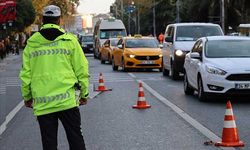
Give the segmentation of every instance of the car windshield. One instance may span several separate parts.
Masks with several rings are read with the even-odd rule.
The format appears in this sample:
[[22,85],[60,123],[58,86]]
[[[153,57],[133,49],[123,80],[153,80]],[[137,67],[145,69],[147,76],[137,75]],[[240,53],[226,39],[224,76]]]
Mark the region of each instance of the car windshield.
[[249,44],[250,46],[250,40],[222,40],[218,41],[208,41],[206,45],[205,52],[206,57],[213,58],[225,58],[250,57],[250,49]]
[[112,39],[111,42],[111,46],[117,46],[118,40],[119,39]]
[[127,48],[157,48],[158,46],[157,40],[155,39],[127,39],[125,44]]
[[126,36],[126,33],[124,29],[118,29],[120,30],[115,29],[117,30],[101,30],[100,33],[100,39],[117,38],[115,37],[119,36]]
[[82,42],[93,42],[93,36],[82,36]]
[[199,38],[201,37],[212,36],[216,36],[223,35],[219,27],[215,26],[178,26],[176,32],[176,41],[195,41]]

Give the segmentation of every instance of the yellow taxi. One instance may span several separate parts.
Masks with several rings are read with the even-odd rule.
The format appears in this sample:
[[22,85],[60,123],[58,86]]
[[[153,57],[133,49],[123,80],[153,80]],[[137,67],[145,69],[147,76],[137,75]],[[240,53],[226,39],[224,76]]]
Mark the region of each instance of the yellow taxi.
[[152,37],[145,37],[140,35],[136,35],[133,37],[125,37],[120,39],[117,44],[117,48],[114,49],[112,54],[112,66],[113,70],[118,70],[119,66],[120,68],[121,66],[123,71],[127,71],[128,69],[137,68],[145,68],[154,69],[154,68],[158,69],[162,72],[162,51],[156,38]]
[[119,37],[117,38],[110,38],[106,40],[101,48],[100,53],[100,60],[102,64],[105,64],[106,61],[111,64],[112,60],[111,57],[112,59],[112,54],[113,48],[117,47],[117,43],[120,38]]

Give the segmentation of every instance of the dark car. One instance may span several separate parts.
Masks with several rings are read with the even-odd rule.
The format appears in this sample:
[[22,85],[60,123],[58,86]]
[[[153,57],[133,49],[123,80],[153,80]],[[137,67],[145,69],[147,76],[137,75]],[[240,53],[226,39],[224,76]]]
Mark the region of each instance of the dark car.
[[86,35],[82,35],[80,39],[80,43],[82,48],[85,54],[86,53],[93,53],[93,35],[92,34],[88,34]]

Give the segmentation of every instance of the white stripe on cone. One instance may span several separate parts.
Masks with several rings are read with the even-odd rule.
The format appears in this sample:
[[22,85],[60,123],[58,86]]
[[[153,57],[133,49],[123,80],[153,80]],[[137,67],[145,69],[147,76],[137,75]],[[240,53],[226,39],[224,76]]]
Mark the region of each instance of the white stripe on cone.
[[229,116],[233,116],[233,110],[231,109],[226,109],[225,115]]
[[145,97],[140,97],[139,96],[138,101],[145,101]]
[[236,128],[236,125],[234,120],[230,121],[224,121],[224,128]]
[[143,88],[141,86],[139,89],[140,92],[143,92]]

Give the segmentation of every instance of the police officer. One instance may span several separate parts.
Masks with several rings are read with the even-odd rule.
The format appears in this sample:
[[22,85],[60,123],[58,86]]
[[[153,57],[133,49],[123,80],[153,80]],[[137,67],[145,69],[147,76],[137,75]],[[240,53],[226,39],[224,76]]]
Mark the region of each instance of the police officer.
[[[88,91],[89,81],[88,62],[76,38],[73,34],[67,33],[59,26],[61,13],[60,8],[54,5],[49,5],[43,9],[43,25],[40,31],[35,33],[29,39],[23,53],[23,65],[19,76],[22,82],[21,90],[25,105],[27,107],[33,108],[34,115],[37,116],[40,128],[43,148],[45,150],[57,150],[57,143],[58,121],[59,119],[62,123],[66,132],[70,150],[85,150],[85,145],[81,130],[81,119],[78,106],[87,104]],[[81,86],[80,100],[76,100],[74,84],[79,83]]]

